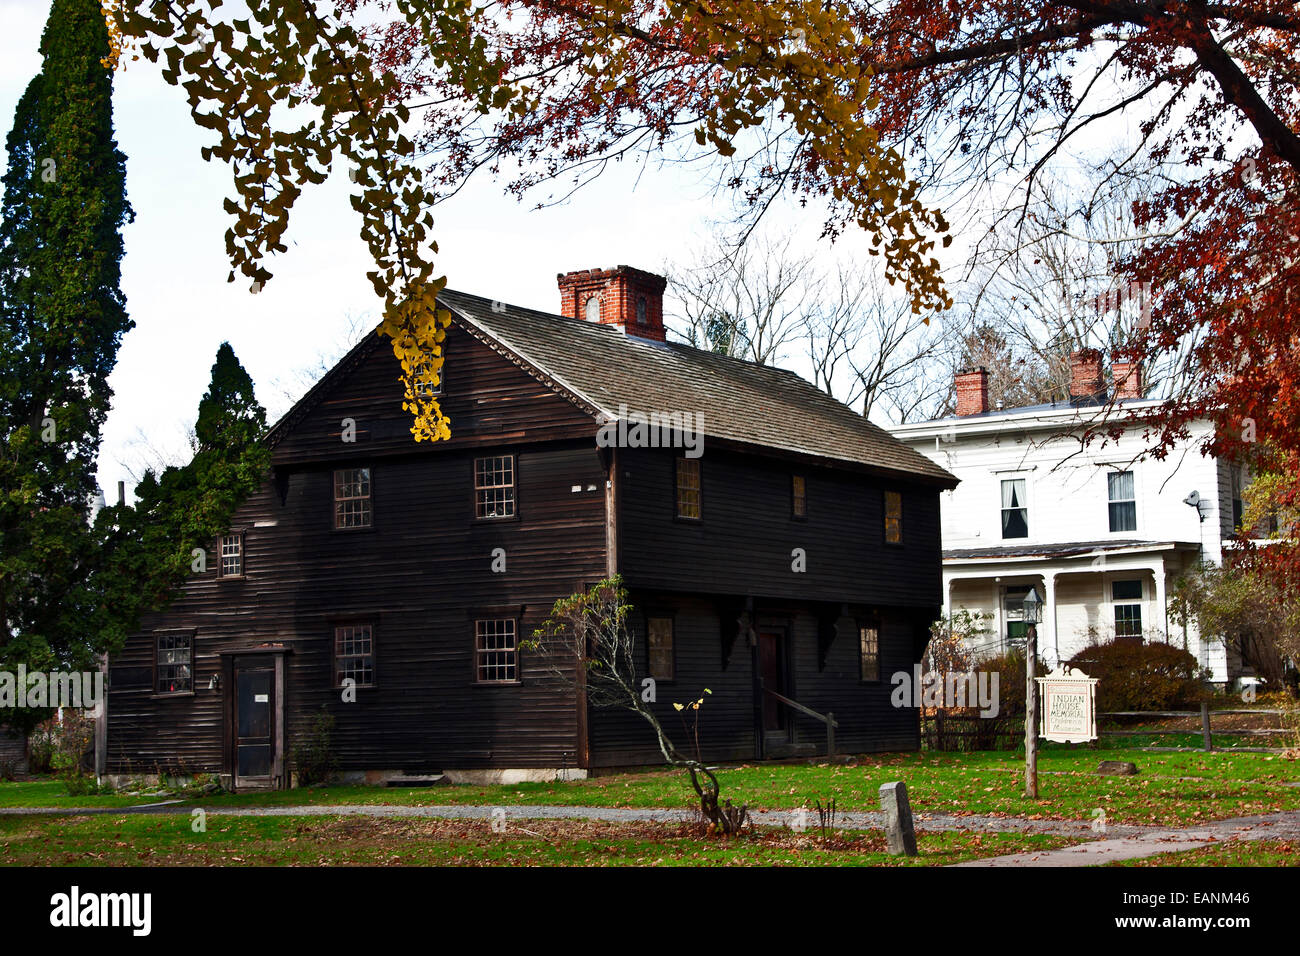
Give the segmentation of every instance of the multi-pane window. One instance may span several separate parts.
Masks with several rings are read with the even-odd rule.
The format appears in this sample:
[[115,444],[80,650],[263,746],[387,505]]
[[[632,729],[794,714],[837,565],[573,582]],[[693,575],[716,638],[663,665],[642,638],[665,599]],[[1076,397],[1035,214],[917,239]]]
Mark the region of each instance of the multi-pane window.
[[476,680],[480,683],[514,682],[517,678],[517,646],[516,621],[512,618],[500,619],[476,620],[475,625],[475,666]]
[[803,475],[793,475],[792,480],[792,514],[796,517],[805,517],[807,513],[806,483]]
[[1109,527],[1111,532],[1127,532],[1136,530],[1136,504],[1134,490],[1134,475],[1132,470],[1108,473]]
[[1010,586],[1005,589],[1003,601],[1003,617],[1006,626],[1005,631],[1004,651],[1013,648],[1024,648],[1027,638],[1028,625],[1024,620],[1023,602],[1030,590],[1030,586]]
[[1010,479],[1001,481],[1001,514],[1003,539],[1028,537],[1026,479]]
[[[412,374],[417,381],[414,390],[417,397],[426,398],[431,398],[443,395],[443,366],[434,371],[432,361],[423,361],[418,363],[413,367]],[[430,384],[430,380],[436,375],[437,379],[437,384]]]
[[880,680],[879,628],[877,624],[859,625],[860,665],[860,677],[862,681],[875,682]]
[[656,679],[671,680],[674,675],[673,634],[673,622],[671,618],[663,617],[652,617],[647,620],[647,636],[649,676]]
[[884,538],[886,543],[893,544],[902,544],[902,496],[900,492],[892,491],[885,491],[884,496]]
[[334,473],[334,528],[345,529],[370,527],[372,523],[371,479],[369,468],[338,469]]
[[220,552],[219,575],[223,577],[238,577],[244,575],[243,537],[242,533],[234,533],[221,536],[220,542]]
[[334,629],[334,665],[335,687],[343,687],[346,679],[354,680],[356,686],[373,686],[375,682],[374,641],[373,625],[366,623],[338,625]]
[[1112,581],[1112,598],[1114,603],[1115,633],[1117,638],[1142,639],[1142,605],[1143,589],[1141,580]]
[[702,515],[702,504],[700,459],[694,458],[678,457],[676,465],[676,496],[677,516],[681,518],[700,519]]
[[156,690],[158,694],[189,693],[193,691],[192,672],[192,635],[188,633],[164,633],[157,635],[155,668],[156,678]]
[[482,519],[513,517],[516,512],[514,455],[479,458],[475,460],[475,483],[476,517]]

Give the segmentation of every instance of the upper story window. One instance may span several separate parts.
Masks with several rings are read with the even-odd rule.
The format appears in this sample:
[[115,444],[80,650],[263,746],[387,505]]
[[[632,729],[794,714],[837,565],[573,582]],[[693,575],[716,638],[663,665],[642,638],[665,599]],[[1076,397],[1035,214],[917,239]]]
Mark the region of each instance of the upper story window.
[[902,496],[900,492],[887,490],[884,494],[884,541],[889,544],[902,544]]
[[371,477],[369,468],[351,468],[334,470],[334,528],[339,529],[350,529],[372,527]]
[[367,623],[336,626],[334,630],[334,687],[344,687],[344,680],[351,679],[360,687],[374,686],[375,681],[373,625]]
[[600,301],[598,296],[594,295],[588,297],[585,303],[585,317],[588,322],[600,322]]
[[674,676],[674,659],[673,620],[669,617],[650,617],[647,622],[648,671],[651,678],[662,680],[672,680]]
[[1141,580],[1112,581],[1112,597],[1114,604],[1115,632],[1116,638],[1133,639],[1142,640],[1142,606],[1143,588]]
[[791,480],[792,498],[792,516],[799,518],[806,517],[807,511],[806,483],[803,475],[793,475]]
[[516,489],[514,455],[475,458],[475,516],[480,519],[512,518],[516,513]]
[[188,632],[171,632],[157,635],[155,652],[156,693],[163,694],[192,693],[193,689],[192,670],[193,646],[193,635]]
[[241,531],[225,535],[220,538],[219,559],[219,576],[223,578],[242,577],[244,573],[244,537]]
[[865,682],[876,682],[880,680],[880,655],[879,640],[880,630],[878,624],[859,625],[860,665],[860,679]]
[[1134,475],[1132,471],[1108,473],[1109,527],[1111,532],[1127,532],[1136,530],[1136,504],[1134,490]]
[[1240,531],[1244,515],[1244,507],[1243,490],[1245,485],[1243,469],[1239,466],[1233,464],[1230,469],[1232,515],[1232,527],[1235,532]]
[[683,456],[676,459],[676,513],[678,517],[697,520],[702,517],[702,497],[700,460],[696,458],[688,458]]
[[476,681],[480,683],[509,683],[517,680],[517,635],[516,620],[512,618],[475,620],[475,669]]
[[413,375],[423,380],[415,386],[414,390],[417,397],[426,398],[431,398],[443,395],[444,373],[445,365],[438,369],[436,373],[438,380],[436,384],[428,384],[427,379],[433,375],[432,361],[424,361],[416,364],[413,369]]
[[1001,481],[1001,522],[1003,539],[1028,537],[1028,515],[1025,479],[1009,479]]

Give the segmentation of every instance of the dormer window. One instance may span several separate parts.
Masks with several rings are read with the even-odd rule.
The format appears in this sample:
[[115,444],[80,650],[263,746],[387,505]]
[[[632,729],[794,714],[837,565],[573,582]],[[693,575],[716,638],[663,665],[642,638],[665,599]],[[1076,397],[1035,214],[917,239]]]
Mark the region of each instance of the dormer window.
[[598,296],[592,295],[586,300],[585,307],[585,317],[588,322],[600,322],[600,302]]
[[644,325],[648,323],[648,307],[646,298],[642,296],[638,298],[636,308],[636,320],[638,325]]

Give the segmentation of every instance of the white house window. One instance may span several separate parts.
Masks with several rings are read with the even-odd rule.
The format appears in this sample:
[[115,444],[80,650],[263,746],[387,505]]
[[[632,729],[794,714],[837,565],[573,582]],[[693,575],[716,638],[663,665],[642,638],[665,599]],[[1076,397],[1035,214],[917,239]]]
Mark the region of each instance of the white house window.
[[476,680],[480,683],[502,683],[515,682],[517,675],[516,621],[512,618],[502,619],[476,620],[475,628]]
[[1132,471],[1108,473],[1109,527],[1111,532],[1128,532],[1136,530],[1136,504],[1134,490],[1134,476]]
[[599,322],[600,318],[600,302],[598,296],[592,295],[586,300],[585,307],[585,317],[587,321],[595,322]]
[[475,460],[476,517],[480,519],[509,518],[516,514],[514,455],[479,458]]
[[1141,580],[1112,581],[1112,598],[1114,603],[1115,633],[1117,639],[1142,639],[1142,605],[1143,589]]
[[1002,505],[1002,538],[1024,538],[1028,536],[1026,479],[1010,479],[1001,481]]

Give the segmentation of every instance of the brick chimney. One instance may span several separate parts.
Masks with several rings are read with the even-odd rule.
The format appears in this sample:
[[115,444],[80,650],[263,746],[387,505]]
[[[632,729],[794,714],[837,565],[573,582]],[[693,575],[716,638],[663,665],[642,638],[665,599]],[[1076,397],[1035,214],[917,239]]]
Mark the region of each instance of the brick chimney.
[[959,370],[955,377],[956,401],[956,415],[962,417],[984,413],[989,410],[988,389],[988,372],[984,366]]
[[665,277],[624,265],[608,269],[581,270],[557,275],[561,297],[561,313],[571,318],[588,320],[615,326],[628,335],[659,341],[667,340],[663,320],[663,295],[666,285]]
[[1072,399],[1098,399],[1104,394],[1104,386],[1102,372],[1102,355],[1097,349],[1083,349],[1071,353],[1070,358],[1071,377],[1069,390]]
[[1126,359],[1112,358],[1112,395],[1115,400],[1129,400],[1142,399],[1144,395],[1144,384],[1141,363]]

